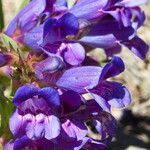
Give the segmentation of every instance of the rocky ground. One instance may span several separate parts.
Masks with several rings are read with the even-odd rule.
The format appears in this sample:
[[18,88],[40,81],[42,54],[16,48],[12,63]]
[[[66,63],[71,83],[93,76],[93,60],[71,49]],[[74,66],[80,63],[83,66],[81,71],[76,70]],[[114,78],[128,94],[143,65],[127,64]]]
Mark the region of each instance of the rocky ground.
[[[149,117],[150,111],[150,52],[149,52],[145,61],[144,62],[139,59],[132,54],[129,50],[125,49],[124,49],[121,54],[118,55],[121,56],[124,61],[126,65],[126,71],[116,79],[119,80],[125,84],[128,87],[132,94],[132,105],[128,108],[125,110],[113,110],[115,116],[120,120],[119,127],[116,138],[109,147],[108,150],[150,150],[150,115]],[[7,0],[2,0],[3,2],[3,7],[5,14],[5,23],[8,24],[16,12],[16,7],[17,9],[21,2],[21,0],[13,0],[15,1]],[[143,27],[140,29],[139,33],[140,37],[142,37],[150,46],[150,15],[149,11],[150,7],[150,3],[148,4],[143,6],[142,8],[146,13],[147,19]]]

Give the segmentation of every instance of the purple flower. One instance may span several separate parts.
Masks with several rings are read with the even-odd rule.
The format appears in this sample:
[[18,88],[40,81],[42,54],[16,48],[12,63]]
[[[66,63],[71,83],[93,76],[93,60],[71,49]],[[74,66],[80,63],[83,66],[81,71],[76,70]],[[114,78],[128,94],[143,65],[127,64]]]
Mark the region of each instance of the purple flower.
[[13,63],[13,56],[10,54],[6,54],[0,53],[0,67],[1,67],[11,64],[12,61]]
[[25,33],[29,32],[31,29],[35,27],[40,20],[42,15],[42,13],[44,13],[45,8],[46,10],[48,0],[34,0],[36,1],[31,1],[28,5],[21,10],[12,21],[8,27],[6,31],[6,34],[9,36],[17,38],[19,40],[23,38],[21,37],[23,37]]
[[[82,63],[84,59],[84,48],[80,45],[85,44],[91,46],[95,48],[103,48],[106,52],[107,56],[112,56],[116,53],[121,51],[122,46],[126,46],[128,48],[136,55],[140,58],[144,59],[148,50],[148,45],[142,40],[136,36],[137,29],[144,23],[145,17],[144,13],[137,7],[131,7],[121,4],[126,2],[124,1],[121,3],[118,2],[114,3],[106,1],[101,1],[99,5],[97,3],[99,2],[91,0],[87,2],[83,0],[76,3],[69,11],[71,13],[67,13],[57,20],[50,19],[45,22],[44,26],[42,48],[47,54],[55,53],[63,57],[66,62],[72,65],[77,65]],[[93,24],[88,17],[93,16],[94,18],[93,11],[98,12],[97,21]],[[84,9],[89,7],[89,9],[85,11],[78,11],[80,7]],[[104,7],[104,10],[100,10],[95,7]],[[137,6],[137,3],[132,3],[133,6]],[[67,47],[68,42],[71,48]],[[133,18],[133,14],[135,14],[134,20]],[[78,47],[74,47],[74,45],[78,45]],[[92,15],[85,14],[87,13],[92,14]],[[78,13],[72,13],[77,11]],[[91,5],[88,4],[91,3]]]
[[[24,86],[19,88],[16,93],[13,100],[14,105],[18,107],[17,108],[10,118],[10,129],[13,134],[17,137],[22,137],[20,136],[26,135],[31,139],[38,139],[44,137],[49,140],[54,138],[58,136],[60,132],[60,122],[57,116],[57,114],[60,108],[60,101],[59,96],[57,91],[52,88],[48,87],[47,88],[39,89],[33,85],[26,85]],[[52,126],[56,126],[54,127],[52,131]]]
[[113,59],[103,68],[90,66],[73,68],[66,71],[64,73],[61,78],[56,82],[57,86],[67,89],[76,91],[76,92],[84,94],[89,92],[99,105],[106,111],[110,111],[110,106],[120,108],[128,106],[130,104],[131,100],[129,92],[126,87],[125,87],[121,84],[117,82],[112,82],[105,80],[111,77],[113,77],[119,74],[124,71],[124,64],[122,60],[118,57],[113,57]]
[[[52,144],[58,142],[63,144],[69,147],[77,146],[81,144],[83,138],[87,135],[87,129],[83,121],[79,119],[74,120],[71,116],[68,117],[68,113],[72,113],[76,111],[83,103],[78,93],[72,91],[64,92],[60,98],[58,93],[55,89],[48,87],[41,89],[38,88],[33,85],[26,85],[19,88],[16,93],[13,100],[14,105],[18,107],[17,108],[11,117],[9,123],[10,129],[14,136],[20,139],[25,135],[29,141],[43,139],[47,141]],[[69,145],[66,144],[66,141],[69,141]],[[55,138],[55,142],[51,143]]]
[[73,116],[75,119],[79,117],[79,115],[81,120],[90,121],[90,123],[94,129],[98,134],[99,136],[96,141],[89,136],[87,136],[83,139],[82,144],[84,150],[84,147],[92,148],[93,145],[96,148],[103,149],[107,146],[106,145],[110,143],[112,139],[115,135],[117,127],[117,125],[116,121],[112,115],[111,114],[104,111],[103,111],[95,101],[96,100],[91,100],[86,102],[86,109],[83,109],[78,112],[78,113],[73,115]]
[[[91,101],[85,103],[85,102],[77,92],[71,91],[65,91],[59,96],[58,92],[52,88],[48,87],[41,89],[38,88],[33,85],[26,85],[19,88],[16,93],[13,100],[14,105],[18,107],[17,108],[11,117],[9,123],[11,132],[18,138],[14,144],[14,149],[19,149],[27,147],[30,148],[36,147],[37,148],[44,147],[46,150],[48,146],[54,149],[54,148],[59,149],[59,145],[62,145],[62,150],[79,150],[83,147],[89,145],[90,143],[98,145],[101,147],[105,147],[106,144],[109,143],[114,135],[114,131],[116,127],[115,122],[111,115],[104,112],[102,110],[95,101],[91,100]],[[87,136],[88,130],[85,124],[87,120],[91,120],[96,128],[98,128],[99,134],[103,135],[101,140],[97,142],[92,139],[92,138]],[[105,121],[103,120],[106,115]],[[107,119],[107,115],[109,116]]]
[[149,1],[147,0],[141,1],[139,0],[135,2],[136,1],[130,0],[132,1],[126,0],[115,0],[117,1],[111,0],[101,0],[103,1],[95,0],[88,0],[90,1],[83,0],[79,0],[81,1],[76,1],[75,5],[73,5],[71,9],[69,11],[77,17],[88,21],[94,23],[100,20],[105,16],[108,14],[112,16],[119,22],[126,26],[130,25],[132,16],[133,14],[133,10],[140,5],[145,3]]
[[[15,141],[14,144],[14,150],[18,150],[24,148],[31,148],[29,149],[37,148],[45,150],[50,149],[48,148],[61,150],[74,150],[87,149],[92,149],[92,146],[96,147],[95,148],[103,150],[106,146],[111,140],[114,135],[116,128],[116,122],[113,117],[109,114],[105,112],[103,112],[98,109],[99,111],[96,115],[96,111],[97,104],[91,101],[85,106],[87,107],[87,111],[85,110],[81,110],[73,115],[71,116],[78,120],[84,118],[83,120],[91,120],[97,131],[100,134],[101,138],[97,141],[87,136],[86,137],[87,131],[82,130],[79,128],[84,128],[83,124],[80,124],[78,121],[79,125],[76,121],[71,122],[68,120],[62,124],[62,128],[60,133],[58,137],[52,140],[51,141],[44,138],[32,140],[26,136],[23,136]],[[92,110],[93,114],[89,114],[88,110]],[[79,115],[81,116],[79,119]],[[60,145],[62,146],[60,149]],[[91,108],[92,106],[93,110]],[[84,132],[84,137],[83,135]]]
[[[89,46],[101,48],[103,48],[108,56],[112,56],[116,53],[119,53],[121,50],[122,46],[124,46],[128,48],[130,50],[136,55],[140,58],[143,59],[145,58],[148,51],[148,45],[142,40],[138,37],[136,36],[137,28],[134,28],[134,27],[136,23],[133,23],[132,26],[126,26],[128,27],[120,26],[120,24],[118,22],[111,18],[105,18],[96,25],[92,27],[91,31],[85,36],[78,41],[81,43],[83,43]],[[142,13],[141,15],[143,15]]]
[[65,65],[62,59],[60,58],[62,57],[51,56],[42,61],[38,63],[37,64],[35,67],[35,74],[38,78],[39,79],[44,82],[49,84],[50,85],[55,85],[58,79],[60,78],[64,71],[65,67]]
[[44,0],[40,1],[36,0],[37,1],[32,1],[23,9],[20,12],[11,23],[6,31],[7,35],[14,37],[15,36],[32,49],[38,51],[44,51],[47,55],[55,54],[61,56],[69,64],[75,66],[80,64],[84,61],[85,55],[85,51],[82,45],[83,43],[89,46],[96,48],[103,48],[108,56],[114,56],[112,55],[121,51],[122,46],[125,46],[131,50],[135,54],[142,59],[144,59],[149,47],[141,39],[136,36],[137,29],[143,25],[145,18],[145,16],[138,6],[142,4],[147,2],[149,0],[139,1],[141,0],[136,1],[120,0],[122,1],[102,0],[103,1],[96,0],[92,0],[87,1],[85,0],[77,1],[69,9],[67,1],[53,0],[54,1]]
[[71,65],[78,65],[82,63],[85,57],[85,51],[82,45],[76,42],[67,40],[67,38],[72,37],[74,37],[78,32],[79,28],[79,24],[78,20],[75,16],[70,13],[67,13],[60,18],[58,19],[54,19],[50,18],[42,25],[33,29],[25,36],[24,41],[27,45],[33,49],[42,49],[48,56],[55,55],[60,56],[65,59],[64,60],[64,61]]

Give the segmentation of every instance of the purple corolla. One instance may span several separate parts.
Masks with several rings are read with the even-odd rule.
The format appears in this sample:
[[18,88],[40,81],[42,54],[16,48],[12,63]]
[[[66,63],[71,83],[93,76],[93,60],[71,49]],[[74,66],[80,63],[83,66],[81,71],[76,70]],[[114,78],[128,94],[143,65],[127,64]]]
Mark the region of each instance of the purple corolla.
[[[58,136],[60,132],[60,125],[59,120],[57,116],[57,114],[60,108],[60,102],[58,92],[50,87],[48,88],[39,89],[33,85],[25,85],[27,86],[20,87],[17,91],[14,97],[13,104],[18,107],[17,108],[10,118],[10,129],[13,134],[17,137],[22,137],[20,136],[26,135],[31,139],[37,139],[43,137],[47,138],[45,139],[50,139],[54,138]],[[52,126],[56,126],[54,127],[52,131]]]
[[89,66],[73,68],[66,71],[64,73],[61,78],[56,82],[57,86],[67,89],[73,90],[81,94],[90,93],[92,96],[101,107],[106,111],[110,111],[110,106],[116,107],[118,108],[122,108],[129,105],[131,101],[130,95],[129,92],[126,87],[124,87],[121,83],[109,81],[105,80],[111,77],[113,77],[119,74],[124,71],[125,67],[123,61],[118,57],[113,57],[113,59],[107,64],[102,68],[100,67]]
[[[91,143],[103,148],[109,143],[114,135],[114,131],[116,128],[116,122],[110,114],[105,112],[100,108],[96,102],[92,100],[86,103],[81,96],[76,92],[71,90],[63,92],[60,96],[56,89],[48,87],[41,89],[38,88],[33,85],[26,85],[19,88],[16,93],[13,100],[14,104],[17,108],[10,118],[10,129],[17,139],[14,144],[14,149],[19,149],[27,147],[36,148],[44,147],[45,150],[49,147],[52,149],[59,149],[59,145],[62,145],[62,150],[79,150],[83,147],[89,145]],[[87,135],[88,129],[85,123],[90,120],[91,120],[98,132],[102,137],[99,141],[96,141]]]
[[[70,8],[69,1],[63,0],[65,1],[55,0],[52,1],[46,0],[39,1],[38,0],[32,1],[17,15],[8,28],[6,32],[9,36],[13,36],[14,33],[19,34],[22,38],[23,43],[29,46],[33,50],[43,52],[49,55],[54,55],[60,56],[69,64],[75,66],[80,65],[84,61],[85,55],[85,49],[83,46],[85,44],[94,48],[103,48],[106,52],[107,56],[114,56],[112,55],[121,51],[122,46],[129,48],[132,52],[142,59],[144,59],[146,54],[148,50],[148,47],[143,40],[136,36],[137,29],[143,25],[145,19],[145,15],[138,6],[142,4],[147,2],[147,0],[141,2],[140,0],[136,1],[120,0],[122,1],[104,0],[101,1],[97,0],[88,0],[90,1],[83,0],[74,2]],[[18,30],[18,25],[19,27],[19,33]]]

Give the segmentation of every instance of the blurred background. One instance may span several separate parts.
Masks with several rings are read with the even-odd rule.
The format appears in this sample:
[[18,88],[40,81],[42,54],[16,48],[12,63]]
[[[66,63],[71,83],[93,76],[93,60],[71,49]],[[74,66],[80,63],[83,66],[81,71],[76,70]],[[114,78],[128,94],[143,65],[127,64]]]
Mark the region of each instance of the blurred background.
[[[108,150],[150,150],[150,52],[149,52],[145,61],[144,62],[142,61],[134,55],[128,50],[127,49],[123,49],[123,50],[119,56],[124,60],[126,67],[126,71],[119,76],[120,77],[115,78],[115,80],[120,81],[127,87],[128,87],[132,95],[132,103],[130,107],[125,109],[126,110],[112,110],[114,115],[118,120],[119,124],[119,126],[116,137],[110,145],[109,144]],[[2,0],[2,5],[0,4],[2,6],[4,14],[4,18],[5,28],[15,15],[22,1],[23,0],[13,0],[15,1],[7,0]],[[146,14],[147,18],[143,27],[141,28],[140,29],[138,34],[150,45],[150,3],[143,6],[142,7]],[[93,55],[102,61],[105,59],[105,54],[101,51],[96,51]]]

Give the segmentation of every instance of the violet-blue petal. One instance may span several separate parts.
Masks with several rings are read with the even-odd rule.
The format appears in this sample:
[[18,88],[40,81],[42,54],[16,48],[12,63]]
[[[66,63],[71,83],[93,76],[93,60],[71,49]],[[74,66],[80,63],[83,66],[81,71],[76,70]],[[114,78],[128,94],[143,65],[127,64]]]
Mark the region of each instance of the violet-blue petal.
[[92,93],[91,93],[93,97],[95,100],[104,111],[109,112],[110,112],[110,106],[106,100],[102,97],[99,95]]
[[66,62],[72,65],[77,65],[81,64],[84,60],[85,56],[85,51],[83,47],[83,46],[78,43],[68,43],[70,44],[66,44],[66,51],[64,53],[64,58]]
[[26,126],[25,127],[26,134],[28,138],[33,140],[38,138],[35,136],[35,132],[34,128],[36,123],[35,116],[34,116],[31,114],[26,114],[24,117],[27,122]]
[[112,107],[119,108],[123,108],[129,106],[131,102],[131,97],[130,93],[126,87],[122,86],[122,84],[115,82],[109,82],[109,85],[110,83],[112,87],[111,91],[112,89],[112,99],[109,99],[108,102]]
[[131,24],[132,14],[132,10],[131,9],[127,7],[128,8],[124,7],[119,9],[117,6],[116,8],[113,9],[115,10],[111,10],[105,11],[103,12],[110,15],[116,20],[120,26],[120,28],[123,24],[124,27],[128,27],[131,26],[132,22]]
[[80,39],[79,41],[93,47],[97,47],[106,49],[107,48],[117,47],[119,46],[121,41],[126,41],[130,39],[130,38],[135,36],[135,30],[132,26],[128,27],[127,27],[122,26],[121,28],[118,22],[113,20],[114,19],[107,18],[103,20],[105,21],[101,21],[96,25],[92,27],[90,33],[89,31],[88,35]]
[[92,36],[86,36],[84,37],[79,40],[80,42],[88,45],[94,47],[105,48],[114,47],[118,45],[117,40],[112,34],[108,34],[106,35],[102,35],[94,36],[90,35]]
[[56,116],[52,115],[50,116],[48,116],[46,120],[45,127],[44,126],[45,130],[45,138],[49,140],[56,138],[60,133],[61,127],[60,126],[60,122],[58,118]]
[[78,141],[83,139],[87,134],[87,132],[88,132],[86,127],[83,122],[79,121],[80,120],[76,120],[70,121],[72,120],[66,120],[66,122],[62,124],[62,127],[63,129],[70,138],[73,138],[78,140]]
[[73,149],[75,150],[79,150],[83,148],[88,141],[89,141],[91,140],[87,137],[85,137],[82,139],[82,143],[78,146]]
[[100,18],[103,13],[99,10],[102,10],[107,6],[108,0],[100,0],[102,1],[96,0],[79,0],[81,1],[77,1],[76,5],[73,6],[70,11],[72,13],[79,18],[85,19],[89,21],[92,21],[96,19]]
[[75,35],[77,34],[79,29],[79,25],[78,18],[74,16],[74,15],[70,13],[67,13],[65,14],[59,19],[57,23],[58,27],[60,27],[61,31],[62,38],[63,37],[71,35]]
[[149,49],[148,45],[141,39],[140,38],[136,36],[136,37],[131,40],[131,41],[121,43],[124,45],[128,48],[137,56],[141,59],[144,60]]
[[87,137],[83,138],[82,142],[77,148],[76,146],[74,150],[79,150],[83,148],[86,148],[84,149],[88,148],[88,150],[103,150],[107,147],[106,146],[104,143],[91,139],[93,138],[91,138]]
[[[118,22],[111,18],[107,17],[102,21],[99,21],[96,25],[91,28],[91,30],[88,35],[91,36],[103,36],[112,34],[117,40],[117,41],[121,41],[128,40],[131,35],[134,34],[135,31],[133,30],[135,29],[130,26],[128,27],[120,26],[120,24]],[[124,33],[126,34],[123,34]]]
[[62,6],[66,6],[67,8],[67,0],[58,0],[54,3],[57,5]]
[[32,1],[20,11],[12,21],[8,27],[6,31],[6,33],[8,36],[12,36],[17,29],[18,25],[20,26],[21,31],[26,32],[27,32],[33,28],[38,22],[38,17],[44,10],[46,6],[46,0],[35,0],[33,1]]
[[33,29],[27,33],[24,37],[23,41],[27,46],[33,50],[38,51],[36,52],[41,52],[41,47],[40,49],[39,42],[40,42],[43,35],[43,25],[39,25],[41,26],[38,26]]
[[57,41],[58,36],[57,38],[58,32],[56,26],[56,24],[57,20],[52,18],[50,18],[47,20],[46,21],[44,24],[43,34],[43,38],[45,38],[47,35],[48,40],[52,40],[49,42],[53,43],[53,41]]
[[13,100],[13,104],[16,106],[20,105],[20,104],[30,98],[32,98],[32,97],[37,95],[38,93],[39,88],[38,90],[38,88],[31,84],[27,85],[25,85],[19,88],[18,89],[15,94]]
[[145,13],[142,11],[141,10],[139,7],[135,7],[133,10],[132,8],[133,12],[134,14],[135,12],[135,17],[133,21],[134,21],[132,25],[134,28],[136,30],[143,25],[146,18]]
[[92,99],[88,101],[87,101],[85,105],[86,105],[86,111],[85,109],[86,113],[86,114],[90,114],[98,112],[101,112],[102,110],[102,109],[99,105],[95,100],[96,99]]
[[1,52],[0,55],[0,67],[4,66],[6,63],[6,61],[4,56]]
[[[128,7],[134,7],[144,4],[148,2],[148,0],[135,0],[137,1],[133,0],[123,0],[120,2],[118,2],[118,5],[122,5]],[[116,3],[116,5],[117,5],[117,4]]]
[[93,121],[95,128],[100,135],[103,136],[102,125],[102,123],[96,120]]
[[23,118],[18,112],[18,110],[16,110],[12,115],[10,118],[9,122],[9,126],[10,130],[13,134],[15,136],[21,136],[25,133],[24,130],[24,122]]
[[105,49],[105,54],[106,52],[107,57],[112,57],[116,54],[120,53],[121,51],[122,50],[120,45],[116,46],[118,47],[113,47]]
[[[94,97],[97,103],[106,111],[109,111],[106,109],[108,106],[109,109],[110,109],[110,104],[112,107],[121,108],[128,106],[131,102],[131,97],[129,92],[126,87],[125,87],[121,84],[117,82],[113,82],[105,81],[103,82],[102,82],[94,88],[90,90],[90,91]],[[106,105],[107,107],[105,109],[105,107]]]
[[101,80],[106,79],[110,77],[113,77],[119,74],[124,71],[125,67],[123,62],[122,59],[116,56],[114,56],[110,62],[105,65],[102,71],[101,76],[99,81],[103,81]]
[[50,18],[44,23],[44,29],[43,38],[44,38],[42,43],[41,44],[42,47],[44,47],[48,44],[55,44],[57,42],[64,40],[65,37],[68,36],[72,35],[76,35],[78,32],[79,25],[78,20],[74,15],[70,13],[67,13],[64,15],[59,19],[58,20]]
[[13,150],[20,150],[24,148],[32,143],[32,140],[27,137],[28,136],[24,136],[19,139],[15,140]]
[[54,89],[50,87],[44,87],[46,88],[41,88],[43,89],[39,90],[38,96],[39,96],[45,99],[45,102],[46,100],[48,104],[51,108],[55,109],[58,109],[60,106],[60,102],[59,95],[57,91],[57,90]]
[[47,117],[43,114],[41,113],[37,115],[36,116],[35,120],[36,118],[36,122],[34,126],[34,134],[37,140],[38,139],[43,138],[45,133],[44,129],[45,117]]
[[98,82],[102,69],[101,67],[97,67],[87,66],[88,67],[84,66],[86,67],[79,67],[70,69],[65,71],[64,73],[57,82],[56,85],[59,87],[64,88],[66,89],[75,91],[81,93],[85,92],[86,90],[87,89],[95,87],[98,83]]
[[115,136],[117,127],[117,123],[115,119],[110,113],[103,111],[97,115],[93,116],[93,119],[96,120],[98,121],[96,122],[100,122],[102,130],[101,132],[103,132],[101,142],[103,142],[105,144],[109,144],[114,136]]
[[42,81],[47,83],[51,85],[54,85],[58,79],[63,73],[65,66],[65,65],[61,58],[57,56],[51,56],[42,61],[38,63],[37,64],[35,67],[35,74],[38,78],[39,79]]
[[73,91],[68,91],[64,92],[61,96],[61,101],[65,112],[72,112],[77,110],[83,103],[81,99],[81,96],[77,93]]

